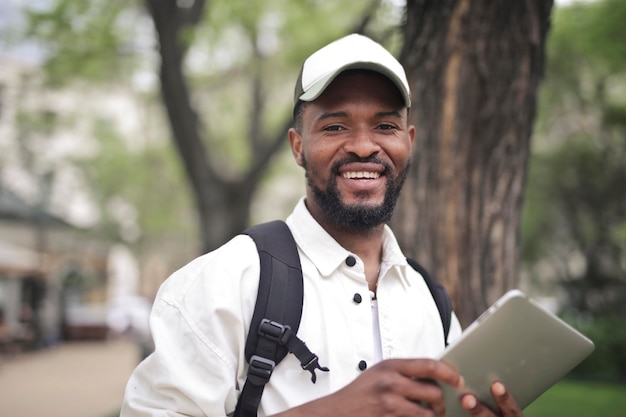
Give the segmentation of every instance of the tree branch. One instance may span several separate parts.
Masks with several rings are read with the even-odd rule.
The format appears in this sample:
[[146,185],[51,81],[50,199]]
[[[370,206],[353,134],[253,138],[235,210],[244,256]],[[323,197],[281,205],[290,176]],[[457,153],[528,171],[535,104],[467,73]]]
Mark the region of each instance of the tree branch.
[[[198,23],[206,2],[202,0],[196,0],[190,9],[182,9],[176,6],[176,2],[157,0],[146,0],[146,5],[152,17],[159,40],[161,63],[160,75],[163,100],[168,116],[174,141],[183,160],[187,175],[199,200],[211,198],[210,193],[205,192],[207,183],[220,183],[219,179],[210,166],[206,149],[199,132],[200,122],[196,112],[192,107],[189,91],[183,73],[183,64],[186,47],[179,38],[182,27]],[[201,206],[206,206],[206,201],[202,203],[198,201]]]

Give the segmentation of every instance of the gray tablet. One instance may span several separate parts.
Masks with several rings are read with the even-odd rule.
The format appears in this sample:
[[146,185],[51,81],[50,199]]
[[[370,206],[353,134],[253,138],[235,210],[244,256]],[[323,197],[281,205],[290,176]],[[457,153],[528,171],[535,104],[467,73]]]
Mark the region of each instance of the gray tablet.
[[465,380],[465,389],[458,390],[442,384],[446,398],[446,417],[468,417],[459,402],[460,394],[470,392],[476,395],[480,401],[495,409],[495,403],[490,391],[491,382],[498,380],[504,383],[523,409],[527,406],[590,354],[594,348],[593,342],[547,310],[531,301],[520,290],[513,290],[508,292],[465,330],[461,337],[450,345],[440,358],[459,369]]

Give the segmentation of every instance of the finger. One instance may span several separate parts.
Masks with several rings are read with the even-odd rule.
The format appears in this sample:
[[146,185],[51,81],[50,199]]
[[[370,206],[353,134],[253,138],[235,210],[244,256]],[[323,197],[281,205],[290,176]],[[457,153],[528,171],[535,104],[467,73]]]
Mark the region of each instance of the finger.
[[434,380],[412,380],[412,383],[410,387],[410,391],[407,392],[406,397],[421,406],[435,411],[437,415],[443,415],[445,411],[444,395],[440,386]]
[[461,399],[461,405],[471,416],[478,417],[495,417],[499,415],[503,417],[523,417],[523,413],[515,399],[501,382],[497,381],[491,385],[491,391],[497,406],[500,410],[500,414],[497,414],[487,406],[477,400],[475,396],[470,394],[464,395]]
[[425,402],[419,401],[406,401],[406,397],[402,407],[397,407],[398,415],[407,416],[442,417],[445,417],[445,411],[438,411],[429,404]]
[[501,412],[503,417],[519,417],[524,416],[516,400],[515,399],[501,382],[497,381],[492,384],[491,389],[493,397]]
[[461,388],[464,383],[463,378],[455,368],[445,362],[431,359],[396,359],[391,361],[392,366],[395,366],[398,372],[405,376],[418,379],[429,379],[438,381],[454,387]]
[[461,400],[461,404],[464,409],[472,416],[477,417],[495,417],[497,416],[493,411],[483,404],[477,400],[475,396],[471,394],[467,394],[462,396]]

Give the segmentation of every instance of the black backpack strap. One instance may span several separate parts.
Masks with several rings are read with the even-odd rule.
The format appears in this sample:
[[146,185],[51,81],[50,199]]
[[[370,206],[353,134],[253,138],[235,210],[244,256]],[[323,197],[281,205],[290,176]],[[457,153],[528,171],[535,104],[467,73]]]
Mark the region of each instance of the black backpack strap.
[[448,337],[451,323],[452,311],[452,304],[449,295],[444,287],[431,277],[427,270],[419,264],[414,259],[407,258],[409,265],[423,277],[431,293],[436,304],[442,321],[444,332],[444,340],[445,346],[448,346]]
[[303,368],[311,372],[313,383],[316,379],[315,370],[319,369],[325,371],[329,369],[319,366],[318,359],[296,335],[300,322],[303,303],[303,286],[302,271],[296,243],[287,225],[281,221],[275,221],[254,226],[243,232],[254,240],[259,253],[260,267],[259,288],[245,349],[245,356],[249,364],[248,374],[234,414],[235,417],[256,417],[258,408],[264,388],[277,364],[290,352],[299,359]]

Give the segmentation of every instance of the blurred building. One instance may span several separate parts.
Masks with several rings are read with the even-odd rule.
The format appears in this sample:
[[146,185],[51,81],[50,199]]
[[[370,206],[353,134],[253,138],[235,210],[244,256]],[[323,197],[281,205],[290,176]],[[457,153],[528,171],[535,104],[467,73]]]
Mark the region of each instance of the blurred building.
[[157,288],[168,274],[191,258],[197,246],[197,240],[178,242],[151,240],[143,250],[133,249],[129,256],[139,256],[138,264],[130,269],[117,269],[121,251],[113,249],[113,243],[95,232],[103,210],[113,211],[113,217],[125,228],[137,230],[124,201],[118,198],[115,206],[100,207],[94,203],[89,184],[71,162],[88,160],[98,154],[100,148],[93,132],[94,121],[107,120],[128,140],[129,151],[138,150],[152,140],[168,140],[158,135],[147,135],[142,106],[135,95],[123,84],[115,91],[82,85],[78,88],[47,88],[39,63],[4,54],[0,45],[0,341],[7,339],[17,341],[23,347],[47,346],[64,339],[102,338],[109,332],[140,332],[145,340],[145,317]]
[[106,323],[107,281],[106,273],[108,244],[92,238],[84,231],[26,201],[0,185],[0,324],[1,328],[0,341],[4,350],[34,349],[52,345],[63,339],[90,338],[104,338],[108,330]]

